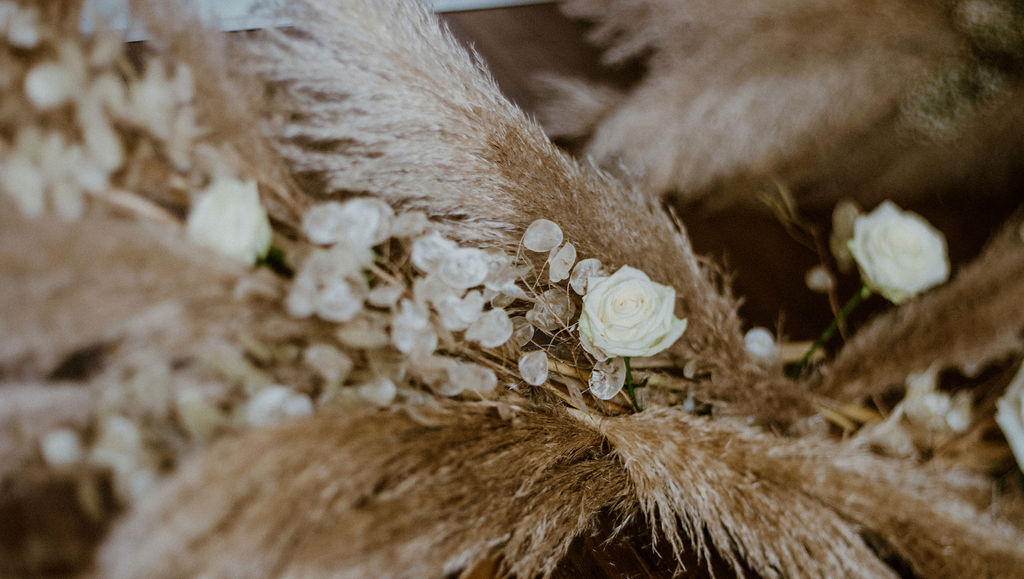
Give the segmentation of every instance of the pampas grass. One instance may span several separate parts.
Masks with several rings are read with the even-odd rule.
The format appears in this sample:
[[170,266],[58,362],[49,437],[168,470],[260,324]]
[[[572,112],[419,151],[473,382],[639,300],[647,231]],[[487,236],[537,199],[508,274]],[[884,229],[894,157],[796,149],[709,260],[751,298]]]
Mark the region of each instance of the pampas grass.
[[[755,204],[760,194],[781,181],[805,204],[828,205],[853,194],[869,206],[887,198],[911,199],[923,192],[989,196],[1016,186],[1008,172],[1021,163],[1018,155],[1006,154],[1020,139],[1002,131],[1008,124],[1018,136],[1022,120],[1014,111],[1022,96],[1015,81],[1001,84],[1002,90],[978,89],[986,94],[984,103],[963,104],[954,115],[947,104],[911,105],[930,81],[947,88],[952,81],[935,80],[951,70],[972,69],[974,39],[956,24],[954,3],[889,0],[866,2],[777,1],[571,0],[561,4],[566,14],[592,22],[591,39],[604,49],[608,64],[640,60],[648,71],[643,80],[615,100],[609,89],[578,82],[544,80],[545,90],[563,94],[544,103],[539,118],[554,136],[590,136],[582,151],[606,169],[632,176],[643,190],[720,207],[739,202]],[[974,111],[991,111],[1001,121],[979,121]],[[942,127],[937,142],[929,127]]]
[[[141,54],[143,71],[159,64],[194,79],[194,97],[175,104],[174,115],[197,115],[199,131],[179,150],[146,121],[109,114],[112,132],[126,152],[122,166],[108,173],[108,192],[83,192],[75,211],[58,216],[60,196],[52,191],[31,220],[4,196],[0,216],[0,305],[0,399],[12,410],[0,411],[1,478],[24,489],[55,489],[100,532],[113,523],[94,564],[101,577],[455,575],[559,576],[596,568],[609,575],[628,568],[649,574],[710,571],[771,577],[870,575],[1004,576],[1024,565],[1017,491],[937,462],[885,459],[835,436],[817,410],[868,393],[923,364],[923,350],[948,365],[991,356],[1000,335],[1021,331],[1012,300],[1019,242],[1010,232],[951,285],[879,322],[837,359],[826,386],[816,392],[752,361],[743,346],[737,302],[718,266],[694,255],[682,222],[649,196],[559,152],[532,121],[502,97],[476,56],[466,53],[423,7],[406,1],[304,0],[286,8],[296,26],[223,40],[188,25],[158,26],[188,12],[139,2],[138,14],[156,24],[155,52]],[[547,282],[544,256],[520,248],[523,231],[536,218],[556,220],[582,257],[597,257],[609,268],[630,264],[675,287],[689,329],[674,348],[636,370],[648,379],[643,413],[584,394],[589,362],[576,354],[572,322],[526,343],[485,348],[439,323],[440,313],[421,304],[428,276],[413,264],[414,240],[425,231],[441,232],[466,247],[494,248],[524,271],[517,281],[528,296],[566,288]],[[196,194],[221,173],[256,180],[274,223],[274,245],[284,256],[277,273],[242,265],[188,243],[181,224]],[[354,196],[382,198],[403,218],[421,210],[429,219],[364,251],[312,243],[307,215],[325,202]],[[0,557],[5,575],[90,567],[96,535],[60,536],[63,513],[48,511],[50,533],[33,531]],[[365,290],[396,287],[395,300],[380,299],[341,321],[301,309],[301,282],[325,292],[314,266],[352,262]],[[74,143],[82,138],[77,101],[43,112],[18,95],[0,120],[3,161],[21,150],[17,135],[40,125]],[[78,4],[69,0],[51,15],[41,52],[7,51],[14,85],[41,59]],[[954,323],[935,314],[975,296],[966,313],[979,321],[954,344],[932,347],[926,328]],[[399,319],[419,306],[432,343],[425,359],[399,349]],[[525,349],[546,351],[550,379],[536,388],[520,381],[516,362]],[[82,455],[65,461],[41,451],[41,440],[63,429],[78,437]],[[876,375],[856,369],[885,347],[888,361]],[[130,93],[140,71],[122,66],[115,77]],[[671,38],[625,42],[620,57]],[[907,354],[892,345],[891,334],[917,347]],[[512,300],[502,308],[521,314],[530,302]],[[18,523],[4,521],[0,536],[12,535]],[[7,196],[35,202],[37,198],[5,190]]]

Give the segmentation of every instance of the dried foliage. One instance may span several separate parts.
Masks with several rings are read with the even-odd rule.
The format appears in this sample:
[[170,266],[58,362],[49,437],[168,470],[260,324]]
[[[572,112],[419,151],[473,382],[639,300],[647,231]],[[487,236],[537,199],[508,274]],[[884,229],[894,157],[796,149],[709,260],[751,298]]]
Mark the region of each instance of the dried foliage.
[[647,68],[646,77],[616,100],[608,89],[579,82],[544,80],[545,90],[565,95],[548,101],[539,117],[555,136],[578,137],[590,133],[583,152],[609,171],[622,167],[648,191],[719,204],[754,200],[781,180],[805,203],[832,203],[853,191],[866,204],[933,193],[992,195],[1015,185],[1011,168],[1020,166],[1019,155],[1002,154],[1020,144],[1020,82],[991,67],[991,62],[1017,62],[1024,45],[1010,33],[1014,56],[995,57],[972,49],[985,34],[964,25],[961,12],[979,4],[1011,5],[1006,1],[922,2],[895,0],[835,2],[791,1],[570,0],[562,4],[565,13],[594,23],[590,38],[606,49],[605,60],[612,65],[639,58]]
[[[242,572],[248,576],[363,576],[391,569],[418,576],[437,576],[498,559],[502,571],[518,576],[550,575],[575,538],[600,530],[599,520],[609,518],[621,528],[642,511],[679,558],[694,547],[705,560],[717,550],[741,573],[744,568],[765,577],[850,575],[895,576],[878,552],[924,576],[1009,575],[1024,562],[1019,532],[990,518],[974,504],[989,491],[986,479],[930,472],[815,440],[796,442],[756,433],[739,425],[693,417],[677,410],[652,411],[626,418],[591,419],[533,408],[514,409],[510,420],[488,409],[463,405],[443,411],[338,416],[326,414],[309,421],[257,432],[218,447],[188,466],[113,536],[102,556],[104,573],[114,577],[165,577]],[[614,531],[597,541],[621,541]]]
[[[454,575],[562,576],[592,566],[609,575],[627,568],[648,574],[715,569],[766,576],[922,575],[1005,576],[1024,565],[1020,490],[996,482],[1006,466],[963,470],[944,448],[934,462],[880,458],[867,445],[834,437],[822,415],[838,421],[853,412],[750,358],[741,335],[738,307],[717,267],[694,255],[682,224],[648,196],[562,154],[525,115],[503,99],[476,56],[468,55],[423,7],[408,1],[302,0],[285,9],[295,27],[238,36],[232,42],[205,32],[179,6],[137,1],[136,9],[158,34],[135,67],[112,35],[72,40],[79,2],[0,4],[5,18],[37,16],[35,40],[1,26],[4,104],[0,112],[0,308],[0,484],[14,491],[0,499],[0,575],[71,574],[95,565],[100,577]],[[981,364],[1019,341],[1020,228],[1015,220],[989,251],[948,286],[880,320],[840,356],[821,391],[858,398],[925,366]],[[597,257],[607,272],[629,264],[674,287],[689,327],[674,349],[635,368],[646,383],[643,413],[585,392],[593,360],[579,351],[572,315],[587,275],[572,277],[571,264]],[[219,180],[256,182],[274,223],[275,270],[250,268],[192,243],[183,221]],[[678,43],[657,13],[635,2],[617,20],[647,14],[643,29],[597,28],[621,41],[617,59]],[[850,52],[928,34],[934,21],[897,11],[909,24],[905,33],[876,31]],[[722,21],[726,41],[746,36],[761,10],[731,21],[709,3],[704,21]],[[806,1],[788,12],[822,21],[826,8]],[[727,69],[738,79],[752,70],[744,48]],[[530,237],[523,232],[540,217],[562,226]],[[94,546],[121,510],[124,514],[93,561]],[[579,105],[593,113],[617,97],[609,93]],[[987,397],[977,424],[990,420],[994,405]],[[900,67],[932,62],[915,51]],[[694,20],[691,37],[712,40]],[[868,16],[843,26],[871,28]],[[877,372],[866,362],[884,350]]]

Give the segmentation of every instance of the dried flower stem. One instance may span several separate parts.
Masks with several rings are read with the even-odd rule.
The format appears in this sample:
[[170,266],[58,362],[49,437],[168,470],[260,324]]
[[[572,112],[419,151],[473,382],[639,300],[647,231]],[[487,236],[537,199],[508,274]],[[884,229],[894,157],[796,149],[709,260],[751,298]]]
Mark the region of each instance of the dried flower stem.
[[812,355],[834,335],[839,326],[859,303],[871,295],[872,291],[867,285],[862,285],[859,291],[852,296],[834,318],[830,324],[812,345],[796,365],[789,373],[789,377],[794,379],[800,376]]

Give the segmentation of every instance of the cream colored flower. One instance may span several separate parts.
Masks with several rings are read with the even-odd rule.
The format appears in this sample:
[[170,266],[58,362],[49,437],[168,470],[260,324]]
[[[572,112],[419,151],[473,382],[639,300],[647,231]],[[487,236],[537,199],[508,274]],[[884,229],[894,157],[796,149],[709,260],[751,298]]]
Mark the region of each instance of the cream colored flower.
[[853,239],[849,243],[849,248],[860,270],[865,284],[870,288],[896,304],[903,302],[930,288],[945,282],[949,278],[950,270],[945,237],[918,214],[900,210],[893,202],[885,201],[869,214],[858,217],[855,222]]
[[186,230],[188,238],[197,243],[214,249],[225,255],[250,264],[265,256],[270,247],[271,230],[266,211],[260,202],[256,181],[243,182],[233,179],[218,179],[198,198],[189,215]]
[[578,322],[582,347],[602,361],[615,356],[629,357],[654,355],[671,346],[686,330],[687,320],[674,317],[675,291],[672,287],[652,282],[644,272],[628,266],[624,266],[609,277],[591,278],[587,292],[583,299],[583,311]]
[[995,418],[1009,444],[1019,466],[1024,469],[1024,365],[1017,372],[1004,394],[997,402],[997,412]]

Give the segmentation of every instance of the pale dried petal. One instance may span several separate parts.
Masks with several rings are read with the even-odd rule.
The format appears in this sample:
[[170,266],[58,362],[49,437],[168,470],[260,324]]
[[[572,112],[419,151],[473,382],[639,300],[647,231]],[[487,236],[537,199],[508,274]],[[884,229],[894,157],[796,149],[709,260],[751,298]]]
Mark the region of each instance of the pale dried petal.
[[534,328],[525,317],[517,316],[512,318],[514,330],[510,342],[514,346],[521,348],[530,342],[533,338],[535,332]]
[[480,317],[485,301],[480,291],[475,290],[468,293],[464,298],[460,299],[454,296],[449,296],[436,306],[443,326],[449,331],[461,331],[466,329]]
[[306,396],[283,386],[269,386],[256,393],[247,403],[243,411],[243,418],[246,424],[252,426],[265,426],[288,418],[311,415],[313,411],[313,405],[311,400]]
[[386,319],[382,316],[368,316],[365,311],[363,316],[356,317],[337,330],[335,335],[341,343],[349,347],[367,350],[382,348],[388,345],[390,341],[386,328]]
[[749,356],[757,363],[764,366],[771,366],[777,363],[780,357],[780,352],[773,335],[770,331],[762,327],[755,327],[745,333],[744,340],[745,348]]
[[45,197],[46,179],[39,167],[23,156],[16,155],[0,162],[0,187],[17,205],[23,216],[30,217],[37,217],[43,214],[46,206]]
[[9,16],[6,29],[8,42],[15,47],[25,49],[32,49],[38,46],[41,40],[39,21],[39,13],[33,8],[17,7]]
[[546,219],[538,219],[531,223],[527,229],[523,237],[523,244],[526,249],[537,252],[548,252],[561,244],[563,237],[562,229],[555,223]]
[[25,93],[32,104],[40,110],[47,110],[59,107],[69,102],[77,89],[74,82],[74,78],[59,62],[44,62],[33,67],[25,77]]
[[493,391],[497,385],[497,377],[493,371],[485,367],[476,364],[464,362],[456,362],[449,367],[448,373],[450,382],[454,387],[458,387],[460,391],[470,390],[482,393]]
[[333,282],[318,292],[315,301],[315,311],[318,317],[327,321],[336,322],[345,322],[352,319],[362,310],[366,293],[364,287],[350,278]]
[[542,384],[547,380],[548,374],[548,356],[542,349],[524,354],[520,359],[518,363],[519,372],[524,381],[532,385],[537,386]]
[[551,282],[556,283],[568,278],[570,270],[575,262],[577,254],[575,247],[572,243],[566,243],[549,258],[549,278]]
[[306,364],[314,369],[323,379],[327,385],[334,385],[339,384],[347,378],[354,366],[353,362],[349,356],[329,344],[315,344],[308,347],[304,352],[304,360]]
[[501,346],[511,337],[513,330],[513,324],[505,310],[500,308],[496,308],[484,313],[470,326],[465,335],[467,340],[477,342],[484,347],[491,348]]
[[437,270],[446,256],[458,247],[455,243],[436,232],[432,232],[418,238],[413,242],[411,250],[411,261],[415,267],[424,273],[431,273]]
[[591,277],[599,276],[602,265],[599,259],[593,258],[589,258],[580,261],[574,266],[570,278],[569,283],[574,292],[580,295],[584,295]]
[[66,468],[82,461],[84,457],[84,452],[80,436],[76,431],[65,428],[61,428],[47,433],[40,439],[40,452],[45,462],[52,468]]
[[368,294],[367,301],[372,305],[377,307],[388,308],[393,307],[398,301],[404,292],[404,288],[400,285],[388,283],[374,287]]
[[178,391],[175,398],[175,407],[176,415],[181,426],[193,440],[202,441],[210,440],[217,432],[228,425],[228,418],[215,402],[209,398],[199,388],[185,388]]
[[552,332],[567,326],[575,313],[575,306],[569,294],[563,288],[552,288],[539,296],[533,308],[526,314],[526,318],[537,328],[548,332]]
[[835,286],[835,280],[828,270],[822,266],[818,265],[811,268],[805,274],[805,284],[811,291],[828,294]]
[[437,275],[429,275],[425,277],[416,279],[413,285],[413,293],[417,302],[421,304],[432,304],[436,307],[440,304],[453,297],[457,299],[461,296],[461,292],[454,289],[443,281]]
[[590,392],[597,398],[603,400],[609,400],[617,395],[625,384],[626,373],[625,364],[623,358],[613,358],[596,363],[589,379]]
[[436,349],[437,343],[437,336],[429,324],[429,318],[427,312],[422,309],[410,300],[402,300],[399,310],[392,318],[391,340],[396,349],[403,353],[414,357],[428,355]]
[[475,248],[458,248],[448,253],[442,261],[437,273],[447,284],[456,289],[466,289],[477,286],[483,283],[487,276],[488,270],[488,260],[485,252]]
[[389,405],[395,400],[397,393],[397,388],[393,381],[385,377],[381,377],[371,382],[358,386],[357,391],[358,395],[365,401],[375,406],[381,407]]

